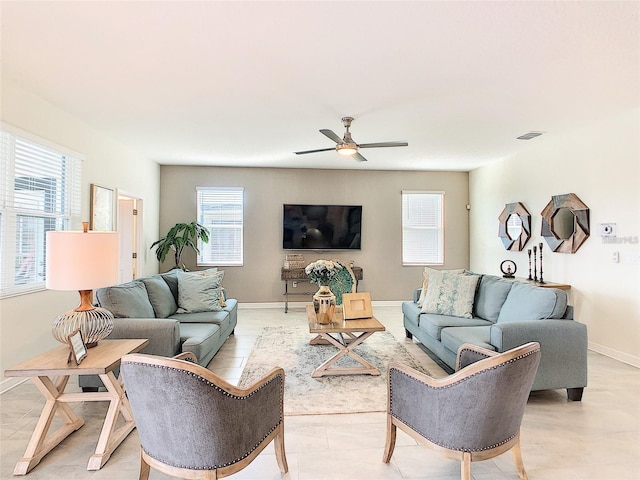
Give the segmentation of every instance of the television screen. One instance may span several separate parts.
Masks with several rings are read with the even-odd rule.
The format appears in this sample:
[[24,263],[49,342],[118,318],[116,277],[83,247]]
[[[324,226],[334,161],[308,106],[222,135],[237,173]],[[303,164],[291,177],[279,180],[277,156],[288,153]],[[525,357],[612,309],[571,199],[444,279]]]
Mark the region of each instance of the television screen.
[[361,248],[361,228],[362,206],[336,205],[313,205],[283,204],[283,248],[294,250],[349,250]]

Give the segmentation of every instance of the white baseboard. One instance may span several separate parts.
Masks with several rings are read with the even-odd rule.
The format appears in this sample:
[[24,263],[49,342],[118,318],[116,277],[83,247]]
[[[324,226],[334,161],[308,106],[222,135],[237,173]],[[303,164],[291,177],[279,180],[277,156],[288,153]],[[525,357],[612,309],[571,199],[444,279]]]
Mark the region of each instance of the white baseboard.
[[13,377],[0,382],[0,395],[8,391],[29,380],[28,378],[21,378]]
[[591,342],[588,342],[588,349],[601,354],[619,361],[633,366],[640,369],[640,358],[608,347]]
[[[238,303],[238,310],[245,309],[271,308],[284,310],[285,302],[265,302],[263,303]],[[389,307],[401,307],[402,303],[402,300],[398,301],[372,301],[372,306]],[[289,309],[304,309],[310,304],[310,300],[306,302],[289,302]]]

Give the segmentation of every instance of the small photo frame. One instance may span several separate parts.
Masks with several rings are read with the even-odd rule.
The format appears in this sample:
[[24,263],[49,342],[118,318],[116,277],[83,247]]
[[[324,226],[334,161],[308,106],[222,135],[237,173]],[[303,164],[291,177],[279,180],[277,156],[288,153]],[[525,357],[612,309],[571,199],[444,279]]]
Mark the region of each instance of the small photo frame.
[[76,329],[74,332],[67,337],[67,340],[71,350],[69,357],[69,363],[72,359],[78,366],[82,360],[86,357],[87,353],[86,345],[84,343],[80,329]]
[[361,293],[345,293],[342,295],[343,309],[344,320],[369,318],[373,317],[372,310],[370,292],[363,292]]

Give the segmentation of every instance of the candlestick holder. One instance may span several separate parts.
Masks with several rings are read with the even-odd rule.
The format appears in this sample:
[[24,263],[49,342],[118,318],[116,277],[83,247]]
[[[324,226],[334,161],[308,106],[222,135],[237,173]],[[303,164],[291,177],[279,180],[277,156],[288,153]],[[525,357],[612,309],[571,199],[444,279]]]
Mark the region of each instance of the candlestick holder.
[[532,273],[531,253],[532,253],[531,249],[529,249],[527,250],[528,254],[528,270],[529,274],[528,276],[528,280],[533,280]]
[[534,270],[534,282],[536,282],[538,281],[537,272],[537,247],[535,246],[533,246],[533,250]]
[[540,271],[539,283],[543,284],[545,283],[543,280],[543,252],[542,254],[543,247],[543,243],[540,243],[539,246],[540,269]]

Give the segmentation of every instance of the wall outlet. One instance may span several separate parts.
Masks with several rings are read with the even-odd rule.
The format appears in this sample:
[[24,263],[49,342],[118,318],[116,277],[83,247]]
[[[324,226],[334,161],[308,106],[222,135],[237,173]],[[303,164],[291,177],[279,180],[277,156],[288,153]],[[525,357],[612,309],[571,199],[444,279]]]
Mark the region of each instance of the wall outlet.
[[292,284],[292,285],[295,289],[296,287],[297,289],[298,283],[297,281],[293,281]]
[[613,252],[612,255],[612,261],[615,263],[619,263],[620,259],[620,257],[619,252]]

